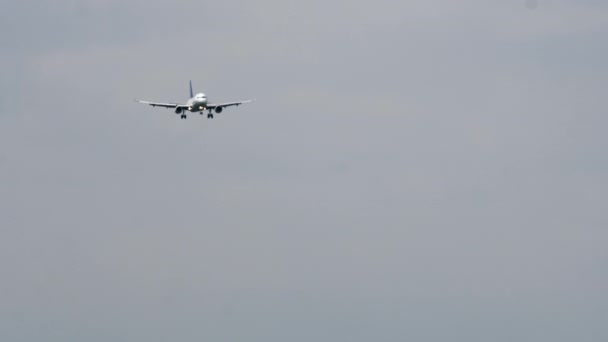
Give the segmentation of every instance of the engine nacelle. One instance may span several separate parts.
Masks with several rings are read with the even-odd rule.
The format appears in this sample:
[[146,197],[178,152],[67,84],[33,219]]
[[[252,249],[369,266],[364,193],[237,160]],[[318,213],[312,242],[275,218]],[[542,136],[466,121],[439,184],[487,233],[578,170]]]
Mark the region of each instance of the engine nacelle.
[[184,110],[180,107],[176,107],[175,112],[177,114],[181,114],[183,111]]
[[223,107],[216,107],[215,110],[215,112],[219,114],[220,113],[223,111]]

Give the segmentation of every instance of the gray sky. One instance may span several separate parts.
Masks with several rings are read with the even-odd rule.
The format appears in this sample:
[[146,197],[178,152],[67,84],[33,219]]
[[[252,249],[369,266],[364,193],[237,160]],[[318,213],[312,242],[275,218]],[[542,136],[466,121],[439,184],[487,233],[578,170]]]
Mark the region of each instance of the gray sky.
[[[608,4],[604,1],[480,1],[218,1],[0,1],[0,339],[4,341],[433,341],[606,341],[608,337],[608,198],[607,109],[608,63]],[[134,104],[133,97],[159,101],[185,101],[189,78],[215,102],[258,97],[255,103],[226,111],[211,121],[194,114],[184,121],[170,111]]]

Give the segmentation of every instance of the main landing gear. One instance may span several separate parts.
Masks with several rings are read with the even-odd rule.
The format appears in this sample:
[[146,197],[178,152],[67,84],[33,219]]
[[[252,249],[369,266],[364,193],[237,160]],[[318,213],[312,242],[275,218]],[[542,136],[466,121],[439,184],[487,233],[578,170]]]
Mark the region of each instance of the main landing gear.
[[184,114],[182,114],[181,117],[181,119],[185,119],[188,117]]
[[[214,118],[213,111],[210,109],[209,108],[209,113],[207,114],[207,118],[210,119]],[[203,115],[204,113],[204,111],[202,111],[201,110],[200,115]]]

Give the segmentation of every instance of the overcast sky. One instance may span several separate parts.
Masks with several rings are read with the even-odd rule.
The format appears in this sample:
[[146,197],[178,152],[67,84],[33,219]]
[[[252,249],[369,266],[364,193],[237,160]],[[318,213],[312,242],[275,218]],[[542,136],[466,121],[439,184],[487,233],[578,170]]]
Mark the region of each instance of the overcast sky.
[[[145,0],[0,1],[0,340],[13,342],[58,341],[246,341],[250,342],[369,341],[512,341],[559,342],[608,340],[608,96],[608,3],[603,0],[517,0],[239,1]],[[187,101],[189,79],[213,101],[258,100],[207,119],[194,113],[183,121],[171,111],[133,103],[134,98],[156,101]]]

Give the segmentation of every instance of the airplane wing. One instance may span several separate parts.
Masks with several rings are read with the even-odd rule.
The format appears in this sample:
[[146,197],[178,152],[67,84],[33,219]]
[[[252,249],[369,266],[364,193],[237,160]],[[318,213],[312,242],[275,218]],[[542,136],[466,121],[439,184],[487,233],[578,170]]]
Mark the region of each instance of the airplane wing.
[[205,107],[210,109],[223,108],[233,106],[238,106],[242,104],[253,102],[255,99],[251,100],[234,102],[231,102],[215,104],[209,104]]
[[155,107],[174,108],[188,108],[188,106],[183,104],[167,103],[152,102],[146,101],[136,100],[136,102],[137,102],[150,105],[151,106]]

